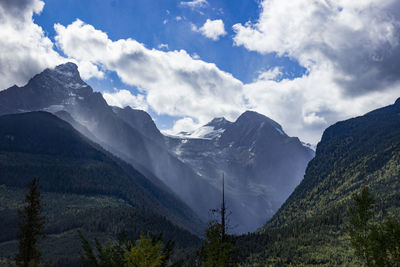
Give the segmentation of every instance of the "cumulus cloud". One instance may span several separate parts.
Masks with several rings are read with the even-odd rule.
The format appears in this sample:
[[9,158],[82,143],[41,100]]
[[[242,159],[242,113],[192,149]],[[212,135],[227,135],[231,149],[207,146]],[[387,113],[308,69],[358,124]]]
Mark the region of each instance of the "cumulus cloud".
[[224,36],[227,34],[225,30],[223,21],[221,19],[213,20],[207,19],[205,23],[202,27],[198,28],[194,25],[192,25],[192,30],[195,31],[199,32],[204,36],[215,41],[219,40],[220,36]]
[[280,67],[275,67],[273,68],[268,70],[260,73],[257,79],[258,80],[262,81],[269,80],[275,80],[280,78],[283,74]]
[[78,70],[82,78],[86,80],[94,77],[99,79],[103,79],[104,77],[104,72],[99,69],[98,66],[95,65],[88,61],[79,61],[72,59],[67,60],[76,63],[78,66]]
[[[35,0],[1,0],[0,5],[3,11],[7,11],[8,14],[14,16],[16,20],[30,20],[32,16],[32,13],[39,13],[43,10],[44,3],[43,1]],[[2,16],[4,15],[6,14],[2,14]]]
[[307,69],[306,75],[292,80],[285,79],[274,81],[274,69],[260,75],[258,79],[252,83],[245,85],[245,94],[251,107],[281,122],[291,135],[304,136],[307,141],[314,142],[318,140],[323,129],[336,121],[361,114],[374,108],[392,103],[400,94],[400,2],[393,0],[375,1],[371,0],[363,1],[314,1],[266,0],[261,3],[262,9],[259,18],[255,23],[237,24],[232,27],[235,32],[234,44],[262,54],[276,53],[280,56],[288,56],[299,63]]
[[129,106],[135,109],[139,109],[147,111],[148,107],[147,102],[146,104],[145,96],[140,94],[136,95],[134,95],[128,90],[124,89],[118,90],[116,88],[114,92],[105,92],[104,91],[103,96],[107,103],[111,106],[116,106],[122,108]]
[[324,66],[335,71],[334,80],[342,89],[344,94],[355,96],[365,94],[371,91],[383,90],[400,81],[400,2],[395,0],[376,1],[372,0],[362,1],[314,1],[300,0],[296,1],[284,0],[270,0],[262,2],[262,10],[259,20],[255,23],[237,24],[232,27],[236,33],[234,39],[235,45],[244,45],[247,49],[264,53],[276,52],[280,55],[287,55],[297,60],[302,65],[311,71],[315,68],[320,69]]
[[152,109],[160,114],[191,117],[200,122],[206,122],[215,116],[225,116],[234,120],[245,108],[243,93],[243,84],[228,73],[222,71],[214,64],[194,59],[184,50],[167,52],[154,49],[148,49],[142,44],[132,39],[124,39],[113,41],[108,38],[107,34],[79,20],[78,20],[66,27],[58,24],[54,26],[57,33],[55,38],[58,46],[67,56],[79,61],[87,61],[111,71],[115,71],[124,83],[138,87],[146,96],[147,102]]
[[208,4],[207,0],[195,0],[191,1],[182,1],[179,3],[183,6],[189,7],[192,8],[201,8],[207,6]]
[[[46,68],[68,61],[76,62],[84,79],[105,77],[103,71],[114,70],[124,83],[135,86],[141,91],[137,96],[125,89],[103,94],[109,104],[122,107],[127,105],[143,109],[152,108],[156,113],[182,117],[169,132],[191,131],[214,117],[224,116],[233,121],[244,109],[252,109],[268,116],[282,124],[288,134],[300,137],[307,142],[316,143],[325,128],[338,120],[345,119],[391,103],[400,95],[400,59],[400,2],[394,0],[372,1],[357,1],[341,0],[334,2],[275,0],[263,1],[259,19],[255,23],[237,24],[233,27],[235,33],[234,44],[264,54],[273,52],[280,56],[287,56],[298,62],[307,69],[306,74],[294,79],[282,79],[285,68],[274,68],[262,72],[254,82],[244,85],[230,74],[220,70],[215,64],[204,62],[195,54],[190,55],[185,51],[163,51],[147,48],[133,39],[110,40],[107,34],[78,20],[68,26],[56,25],[56,44],[68,58],[61,57],[54,49],[52,42],[32,19],[33,13],[40,13],[45,3],[39,0],[2,0],[0,6],[0,88],[4,89],[14,84],[23,85],[35,74]],[[209,20],[200,28],[193,28],[214,40],[226,33],[222,20],[219,27],[205,26],[216,25],[214,21]],[[183,2],[187,7],[200,7],[206,5],[206,0]],[[162,45],[158,49],[167,48]]]
[[193,118],[189,117],[185,117],[175,121],[173,128],[162,131],[164,134],[171,135],[177,135],[183,132],[189,133],[192,132],[202,126],[202,124],[194,121]]
[[43,10],[44,2],[37,0],[4,0],[0,2],[0,90],[5,89],[15,84],[22,86],[35,74],[47,67],[53,67],[61,62],[65,61],[58,53],[54,51],[52,41],[45,36],[42,28],[33,22],[32,17],[33,13],[39,13]]
[[168,44],[165,44],[163,43],[158,45],[158,49],[167,49],[167,51],[169,47]]
[[315,70],[309,74],[292,80],[288,79],[277,80],[271,79],[271,72],[267,73],[266,78],[262,73],[256,81],[244,85],[244,89],[248,102],[248,108],[259,112],[266,115],[280,123],[288,134],[294,136],[298,136],[304,141],[309,142],[314,144],[318,142],[324,129],[335,122],[363,114],[371,110],[393,103],[400,91],[400,87],[394,87],[389,90],[383,91],[377,91],[356,98],[345,97],[340,93],[341,89],[334,81],[332,74],[323,70]]

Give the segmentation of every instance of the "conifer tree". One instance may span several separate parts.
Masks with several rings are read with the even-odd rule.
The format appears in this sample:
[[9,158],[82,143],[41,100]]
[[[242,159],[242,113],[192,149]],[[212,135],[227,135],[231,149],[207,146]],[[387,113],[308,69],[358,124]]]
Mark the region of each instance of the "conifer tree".
[[85,253],[81,253],[82,265],[85,267],[121,267],[125,266],[130,267],[132,266],[137,267],[145,266],[146,267],[163,267],[168,265],[169,260],[174,248],[174,244],[170,239],[164,246],[162,242],[162,234],[155,236],[151,236],[150,233],[144,234],[140,234],[140,238],[137,240],[128,239],[126,233],[119,234],[117,242],[108,241],[104,247],[96,238],[94,241],[97,252],[93,249],[90,243],[80,230],[78,232],[82,242],[82,247]]
[[227,234],[227,219],[225,198],[224,191],[224,175],[223,173],[222,182],[222,195],[221,210],[213,210],[214,212],[218,211],[220,216],[220,222],[214,220],[209,222],[208,227],[206,230],[206,239],[203,245],[200,249],[199,253],[199,257],[201,262],[201,266],[208,267],[216,267],[235,266],[233,254],[234,250],[234,237]]
[[23,267],[32,266],[39,266],[41,258],[41,253],[37,246],[37,244],[40,238],[45,236],[44,232],[45,218],[41,215],[42,211],[41,197],[39,189],[39,180],[35,178],[28,183],[28,193],[26,194],[24,202],[25,206],[22,210],[18,210],[18,215],[21,221],[19,225],[20,232],[18,236],[18,252],[15,258],[16,264]]
[[355,251],[355,255],[367,266],[400,266],[400,221],[394,217],[388,216],[384,217],[382,222],[378,221],[374,213],[374,206],[375,202],[372,193],[369,192],[368,187],[364,187],[360,193],[353,196],[354,203],[349,209],[350,220],[348,226],[351,244]]

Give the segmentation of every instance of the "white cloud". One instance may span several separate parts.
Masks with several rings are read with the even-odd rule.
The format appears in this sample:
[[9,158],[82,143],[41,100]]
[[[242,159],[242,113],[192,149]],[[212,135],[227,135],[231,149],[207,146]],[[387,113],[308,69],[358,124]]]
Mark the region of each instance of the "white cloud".
[[167,51],[169,47],[168,44],[162,44],[164,43],[158,45],[158,49],[167,49]]
[[201,8],[207,6],[208,4],[207,0],[195,0],[191,1],[182,1],[179,3],[183,6],[186,6],[192,8]]
[[232,27],[236,33],[234,43],[263,54],[274,52],[281,56],[288,56],[299,63],[307,69],[306,75],[292,80],[284,79],[280,81],[270,80],[274,75],[274,70],[261,74],[257,80],[245,86],[244,90],[250,107],[261,112],[280,122],[290,134],[300,136],[308,142],[317,142],[324,128],[337,121],[361,114],[378,107],[393,103],[400,91],[400,2],[394,0],[372,1],[374,0],[360,1],[341,0],[333,2],[300,0],[296,1],[284,0],[266,0],[261,3],[262,9],[257,23],[236,24]]
[[257,79],[258,80],[274,80],[278,78],[283,74],[280,67],[275,67],[271,69],[260,73]]
[[45,36],[42,28],[33,22],[32,17],[34,13],[38,14],[43,10],[44,2],[37,0],[27,0],[23,1],[0,1],[0,91],[16,84],[20,86],[25,84],[32,76],[47,67],[53,67],[59,63],[65,61],[53,48],[53,44],[50,39]]
[[116,88],[114,92],[105,92],[104,91],[103,96],[107,103],[111,106],[116,106],[122,108],[129,106],[135,109],[139,109],[147,111],[148,107],[147,102],[146,104],[145,96],[140,94],[138,95],[134,95],[129,91],[125,89],[117,90]]
[[[246,109],[253,109],[266,115],[282,124],[286,132],[312,143],[316,142],[325,128],[338,120],[345,119],[391,103],[399,96],[400,62],[400,2],[393,0],[371,1],[357,1],[341,0],[334,2],[271,0],[262,2],[262,10],[257,23],[238,24],[233,27],[236,33],[234,43],[263,54],[272,52],[290,57],[308,69],[306,74],[293,80],[282,79],[284,69],[275,68],[262,72],[254,82],[244,85],[230,74],[220,70],[216,65],[199,60],[195,53],[191,56],[185,51],[163,51],[148,48],[132,39],[110,40],[106,34],[78,20],[67,27],[56,24],[56,43],[68,58],[63,58],[54,50],[52,42],[32,19],[33,13],[40,13],[44,5],[43,1],[35,0],[18,1],[0,1],[0,88],[4,89],[14,84],[23,85],[35,74],[46,68],[68,61],[75,61],[83,78],[103,78],[106,70],[115,71],[124,83],[138,87],[142,92],[136,96],[125,90],[103,94],[110,104],[120,106],[130,105],[142,109],[152,107],[157,113],[182,117],[171,131],[190,131],[214,117],[225,116],[232,121]],[[187,3],[202,3],[207,1],[192,1]]]
[[304,141],[316,144],[319,140],[324,129],[337,121],[360,115],[377,108],[393,103],[400,91],[400,87],[394,87],[388,91],[378,91],[355,98],[345,97],[340,93],[340,87],[332,80],[332,74],[325,71],[320,71],[316,70],[309,74],[292,80],[286,79],[278,81],[267,79],[261,79],[257,80],[252,83],[244,85],[244,89],[248,102],[248,107],[261,113],[266,115],[280,123],[288,134],[294,136],[299,136]]
[[77,61],[73,59],[71,59],[67,60],[76,63],[78,66],[78,70],[80,74],[81,77],[86,80],[94,77],[99,79],[103,79],[104,77],[104,72],[103,72],[95,65],[88,61]]
[[198,29],[195,25],[192,25],[192,29],[193,31],[197,31],[199,32],[204,36],[215,41],[216,41],[222,36],[223,36],[227,34],[225,30],[223,21],[221,19],[213,20],[207,19],[205,23],[202,27]]
[[87,61],[93,64],[102,66],[102,68],[116,72],[124,83],[138,87],[146,96],[147,102],[151,108],[160,114],[165,114],[175,116],[189,116],[203,123],[217,116],[224,116],[234,120],[245,108],[243,96],[243,84],[228,73],[222,71],[214,64],[194,59],[184,50],[166,52],[154,49],[147,49],[143,44],[131,39],[124,39],[113,41],[108,38],[107,34],[79,20],[66,27],[58,24],[54,26],[57,33],[55,38],[58,46],[67,56],[79,61]]
[[387,0],[377,1],[373,0],[359,1],[342,0],[338,1],[316,1],[300,0],[296,1],[284,0],[271,0],[262,2],[262,11],[259,19],[255,24],[249,23],[245,25],[237,24],[232,27],[236,33],[234,41],[236,45],[244,45],[247,49],[264,53],[276,52],[280,55],[287,55],[293,58],[310,71],[317,67],[320,71],[323,66],[327,70],[334,70],[333,80],[342,88],[344,94],[353,95],[360,95],[389,87],[395,82],[400,82],[400,2],[395,0]]
[[190,133],[191,132],[199,128],[202,124],[194,121],[193,118],[187,117],[185,117],[176,121],[175,122],[173,128],[171,129],[166,130],[162,131],[164,134],[171,135],[179,135],[179,133],[184,132]]
[[177,21],[181,21],[182,19],[182,17],[180,16],[176,16],[175,19]]
[[198,60],[196,59],[200,59],[200,57],[197,53],[193,53],[191,56],[192,58]]

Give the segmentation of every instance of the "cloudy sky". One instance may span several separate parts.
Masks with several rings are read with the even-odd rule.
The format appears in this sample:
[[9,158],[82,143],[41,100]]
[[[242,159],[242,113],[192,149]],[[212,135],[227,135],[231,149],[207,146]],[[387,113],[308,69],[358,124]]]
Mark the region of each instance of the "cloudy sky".
[[379,107],[393,103],[400,95],[400,1],[396,0],[234,0],[195,0],[191,1],[153,0],[0,0],[0,91],[16,84],[22,86],[35,74],[46,68],[68,61],[77,63],[82,76],[95,90],[101,92],[109,104],[144,109],[152,115],[159,128],[169,133],[193,129],[215,117],[223,116],[233,121],[244,111],[250,109],[266,115],[280,123],[288,134],[314,144],[318,142],[324,129],[337,121],[362,114]]

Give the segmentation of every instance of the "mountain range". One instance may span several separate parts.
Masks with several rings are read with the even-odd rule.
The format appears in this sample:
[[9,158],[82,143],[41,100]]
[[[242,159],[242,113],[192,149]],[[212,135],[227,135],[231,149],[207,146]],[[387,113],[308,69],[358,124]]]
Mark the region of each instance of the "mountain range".
[[42,246],[46,259],[56,260],[56,266],[74,266],[80,262],[78,257],[80,243],[76,230],[83,229],[90,239],[96,237],[105,243],[109,236],[124,230],[132,237],[149,230],[152,234],[164,233],[165,240],[172,239],[176,241],[178,252],[184,254],[199,245],[211,209],[218,209],[221,203],[221,176],[225,177],[226,204],[231,212],[229,229],[231,233],[247,233],[236,237],[237,258],[243,266],[269,265],[274,266],[349,266],[360,265],[351,248],[347,231],[348,215],[347,210],[354,194],[367,185],[376,198],[375,212],[378,219],[388,215],[400,217],[400,98],[392,105],[372,111],[362,116],[336,123],[325,130],[315,152],[297,138],[288,136],[276,121],[253,111],[246,111],[234,121],[217,118],[191,132],[181,132],[173,136],[161,133],[147,112],[129,107],[122,108],[109,106],[102,96],[81,79],[76,64],[66,63],[36,75],[23,87],[14,86],[0,92],[0,219],[0,265],[7,265],[17,249],[16,237],[18,221],[17,212],[24,195],[26,183],[34,177],[39,178],[45,207],[47,237]]
[[70,123],[76,130],[108,152],[126,162],[152,182],[165,190],[174,194],[192,209],[204,221],[209,220],[209,210],[220,207],[221,175],[225,173],[227,185],[227,202],[232,213],[233,232],[245,232],[252,231],[269,219],[301,180],[308,162],[313,156],[314,152],[302,144],[298,138],[288,137],[278,123],[256,112],[245,112],[233,123],[222,118],[214,120],[197,130],[204,133],[197,136],[193,133],[182,134],[178,137],[165,136],[158,130],[151,117],[146,112],[129,108],[110,107],[99,92],[94,92],[92,88],[81,79],[76,64],[66,63],[36,75],[23,87],[14,86],[0,92],[0,114],[19,113],[33,111],[47,111]]
[[314,152],[302,144],[298,138],[287,136],[280,125],[267,117],[252,111],[246,111],[234,122],[228,121],[224,118],[217,118],[191,133],[181,133],[179,137],[166,137],[169,150],[198,173],[205,180],[216,188],[220,188],[221,174],[225,174],[225,193],[229,198],[228,205],[232,212],[232,220],[239,225],[231,225],[237,228],[238,232],[244,232],[253,230],[265,223],[266,219],[271,217],[294,189],[300,182],[304,174],[308,161],[314,156]]

